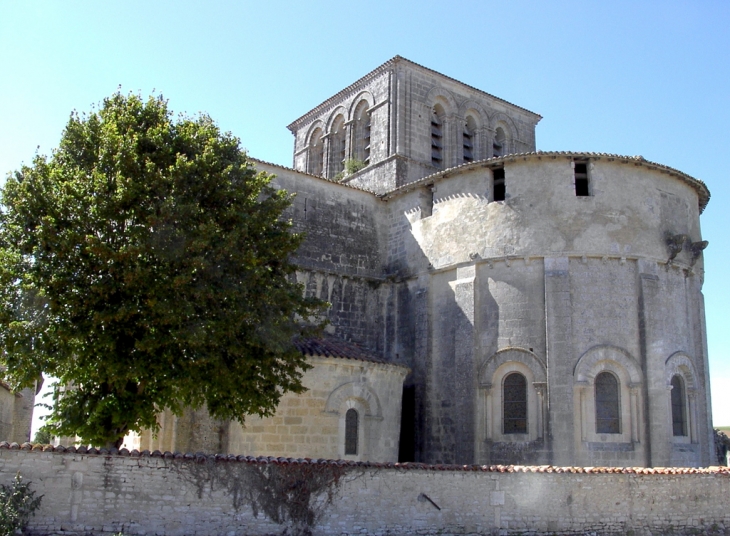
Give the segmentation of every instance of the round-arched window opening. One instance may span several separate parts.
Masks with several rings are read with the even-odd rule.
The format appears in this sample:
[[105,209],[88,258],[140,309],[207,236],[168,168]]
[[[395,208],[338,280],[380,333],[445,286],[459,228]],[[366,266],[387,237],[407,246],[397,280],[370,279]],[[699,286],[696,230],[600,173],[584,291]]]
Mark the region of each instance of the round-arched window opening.
[[671,398],[672,416],[673,436],[687,436],[685,393],[684,380],[678,375],[673,375],[671,382]]
[[314,175],[321,176],[323,172],[324,152],[324,144],[322,138],[323,133],[321,129],[317,128],[312,134],[310,139],[309,150],[308,173]]
[[358,455],[358,436],[359,416],[357,411],[351,408],[347,410],[345,417],[345,455]]
[[503,382],[503,434],[527,434],[527,382],[525,376],[516,372],[506,376]]
[[602,372],[596,376],[595,381],[596,429],[596,433],[603,434],[620,434],[620,429],[619,384],[617,378],[612,374],[608,372]]
[[465,123],[462,137],[463,149],[463,162],[470,162],[474,160],[474,154],[475,150],[474,146],[476,127],[476,122],[472,116],[468,116]]
[[346,133],[345,120],[343,115],[338,115],[334,121],[330,133],[331,138],[330,145],[330,162],[331,170],[330,175],[333,177],[344,170],[346,155]]
[[354,147],[352,153],[353,159],[367,166],[370,160],[371,136],[371,125],[368,101],[362,100],[356,108],[354,119]]
[[441,168],[443,161],[443,138],[444,134],[442,129],[443,125],[443,119],[445,114],[443,108],[440,104],[436,104],[432,109],[431,118],[431,162],[434,167]]

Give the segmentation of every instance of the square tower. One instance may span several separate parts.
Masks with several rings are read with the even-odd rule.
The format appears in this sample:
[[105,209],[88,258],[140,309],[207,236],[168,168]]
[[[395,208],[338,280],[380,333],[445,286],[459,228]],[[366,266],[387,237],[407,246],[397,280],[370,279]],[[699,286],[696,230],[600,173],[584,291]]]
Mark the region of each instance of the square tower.
[[535,127],[541,116],[401,57],[396,56],[296,120],[288,127],[295,136],[293,167],[300,171],[357,185],[380,194],[442,170],[470,162],[509,154],[535,151]]

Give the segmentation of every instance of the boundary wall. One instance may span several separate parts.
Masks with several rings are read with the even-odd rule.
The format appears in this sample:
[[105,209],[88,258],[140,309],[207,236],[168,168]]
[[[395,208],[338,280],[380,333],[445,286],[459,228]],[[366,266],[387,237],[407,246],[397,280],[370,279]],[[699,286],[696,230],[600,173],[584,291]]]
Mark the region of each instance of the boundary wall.
[[222,535],[313,534],[317,535],[370,534],[721,534],[730,533],[730,469],[718,467],[706,469],[655,468],[586,468],[539,466],[438,466],[236,456],[105,450],[4,443],[0,443],[0,483],[8,484],[17,471],[43,499],[28,528],[31,534],[93,534]]

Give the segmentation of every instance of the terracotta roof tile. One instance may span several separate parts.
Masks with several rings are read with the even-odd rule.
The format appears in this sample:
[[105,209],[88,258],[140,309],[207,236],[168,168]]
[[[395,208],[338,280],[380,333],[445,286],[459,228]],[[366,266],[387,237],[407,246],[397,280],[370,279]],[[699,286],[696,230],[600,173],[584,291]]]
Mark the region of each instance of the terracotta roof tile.
[[326,357],[347,359],[378,363],[404,367],[402,365],[391,363],[378,354],[353,342],[349,342],[331,335],[326,335],[321,338],[299,338],[294,341],[295,345],[303,355],[315,357]]
[[179,459],[200,463],[211,462],[215,463],[230,462],[279,465],[308,464],[336,465],[343,467],[381,468],[401,470],[449,471],[454,472],[546,473],[615,474],[638,474],[671,475],[703,474],[730,477],[730,467],[714,466],[703,468],[661,467],[646,468],[640,467],[560,467],[547,465],[539,466],[507,465],[461,465],[439,464],[434,465],[412,462],[399,463],[391,462],[358,462],[350,460],[334,460],[299,458],[267,457],[256,457],[244,455],[225,455],[217,454],[169,452],[162,453],[158,450],[154,452],[122,449],[103,449],[80,447],[71,447],[44,445],[42,451],[30,443],[19,444],[1,441],[0,449],[18,450],[23,449],[31,455],[45,452],[91,454],[135,458],[149,456]]
[[337,184],[352,189],[357,190],[376,195],[377,194],[373,191],[363,187],[354,185],[325,177],[308,173],[286,166],[266,161],[249,156],[249,160],[255,163],[257,162],[282,169],[291,172],[293,172],[327,182]]

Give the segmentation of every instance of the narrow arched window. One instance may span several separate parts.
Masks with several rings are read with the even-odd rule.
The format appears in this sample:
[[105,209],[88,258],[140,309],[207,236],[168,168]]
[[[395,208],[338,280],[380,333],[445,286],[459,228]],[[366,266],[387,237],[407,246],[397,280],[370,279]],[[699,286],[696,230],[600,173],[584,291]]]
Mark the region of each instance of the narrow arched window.
[[443,161],[443,121],[445,113],[442,107],[438,103],[432,108],[431,121],[431,161],[433,166],[438,168],[442,167]]
[[322,129],[317,128],[312,134],[310,139],[308,165],[308,173],[319,176],[323,175],[324,148],[324,144],[322,138]]
[[358,412],[353,408],[347,410],[345,417],[345,455],[358,455],[358,431],[359,419]]
[[344,116],[340,115],[333,121],[330,133],[330,178],[336,177],[340,173],[344,171],[346,156],[346,129]]
[[503,426],[504,434],[527,434],[527,384],[525,376],[519,373],[511,373],[505,377],[503,384]]
[[476,124],[474,119],[472,116],[468,116],[464,126],[464,129],[462,137],[463,151],[463,163],[471,162],[474,160],[475,146],[474,148],[475,140]]
[[616,434],[620,433],[620,416],[619,393],[619,384],[617,378],[612,374],[608,372],[602,372],[596,376],[595,381],[596,428],[596,433]]
[[671,400],[672,414],[673,436],[687,436],[685,395],[684,380],[678,375],[674,375],[671,381]]
[[353,159],[362,163],[368,165],[370,160],[371,134],[371,128],[369,108],[368,102],[363,100],[358,105],[355,111],[354,124],[354,149],[352,153]]

